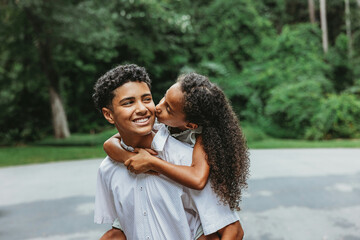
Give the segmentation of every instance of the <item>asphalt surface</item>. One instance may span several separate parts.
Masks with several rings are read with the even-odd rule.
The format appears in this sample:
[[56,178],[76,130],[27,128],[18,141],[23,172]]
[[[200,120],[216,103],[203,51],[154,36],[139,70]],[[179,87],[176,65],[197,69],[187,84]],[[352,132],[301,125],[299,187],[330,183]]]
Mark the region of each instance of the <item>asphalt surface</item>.
[[[245,240],[316,240],[360,240],[360,149],[308,149],[296,150],[289,149],[285,150],[251,150],[251,177],[249,181],[249,187],[243,197],[242,209],[239,213],[245,233]],[[111,225],[97,225],[93,223],[93,211],[97,169],[102,159],[76,161],[41,164],[15,167],[0,168],[0,239],[15,240],[21,239],[32,240],[69,240],[98,239]]]

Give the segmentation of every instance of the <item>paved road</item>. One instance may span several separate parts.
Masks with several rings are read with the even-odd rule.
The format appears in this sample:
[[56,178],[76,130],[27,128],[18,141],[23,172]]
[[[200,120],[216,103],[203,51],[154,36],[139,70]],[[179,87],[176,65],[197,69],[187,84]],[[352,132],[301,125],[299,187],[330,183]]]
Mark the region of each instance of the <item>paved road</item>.
[[[242,210],[240,215],[245,232],[245,240],[332,240],[360,240],[360,149],[314,149],[292,150],[251,150],[251,176],[248,190],[243,198]],[[42,164],[27,166],[0,168],[0,239],[15,240],[21,239],[32,240],[68,240],[97,239],[111,226],[105,225],[97,225],[93,223],[93,215],[94,197],[97,168],[102,159],[77,161]]]

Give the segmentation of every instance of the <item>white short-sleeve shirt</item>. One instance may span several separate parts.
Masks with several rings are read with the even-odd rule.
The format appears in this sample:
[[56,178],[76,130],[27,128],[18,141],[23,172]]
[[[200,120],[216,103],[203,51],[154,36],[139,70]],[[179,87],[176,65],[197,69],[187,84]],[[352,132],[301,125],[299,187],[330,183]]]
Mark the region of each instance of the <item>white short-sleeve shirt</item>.
[[[223,206],[219,201],[208,182],[204,189],[200,191],[189,189],[177,183],[162,175],[156,176],[145,174],[136,175],[128,171],[124,165],[113,161],[107,157],[102,163],[98,172],[94,223],[113,223],[114,219],[118,217],[127,239],[180,239],[185,240],[194,238],[196,231],[199,226],[199,215],[205,235],[215,232],[225,226],[238,220],[238,215],[227,206]],[[158,152],[158,157],[176,165],[190,165],[192,161],[192,148],[170,136],[168,129],[161,124],[154,127],[157,131],[152,143],[152,148]]]

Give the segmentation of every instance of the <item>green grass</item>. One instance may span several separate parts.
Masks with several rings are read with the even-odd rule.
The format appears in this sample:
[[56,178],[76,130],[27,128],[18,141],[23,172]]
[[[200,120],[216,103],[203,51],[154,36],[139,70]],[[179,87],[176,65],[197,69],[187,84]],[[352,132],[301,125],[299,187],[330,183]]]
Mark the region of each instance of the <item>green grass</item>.
[[106,156],[102,148],[102,144],[97,146],[85,147],[84,146],[78,147],[65,147],[43,146],[30,146],[12,147],[0,148],[0,167],[27,164],[40,163],[62,161],[80,159],[97,158],[101,158]]
[[286,148],[360,148],[360,139],[340,139],[317,141],[302,140],[290,139],[278,139],[272,138],[268,136],[260,129],[253,126],[247,125],[249,124],[244,124],[243,128],[242,128],[247,140],[250,149],[270,149],[275,148],[273,149]]
[[353,139],[349,140],[341,139],[322,141],[309,141],[303,140],[281,139],[274,139],[270,138],[265,140],[250,142],[248,144],[250,149],[268,149],[291,148],[360,148],[360,139]]
[[97,134],[73,134],[70,138],[64,139],[47,138],[27,146],[9,147],[4,147],[0,148],[0,167],[17,165],[61,161],[94,158],[102,158],[106,155],[102,147],[103,142],[111,136],[116,133],[116,129],[110,129]]
[[102,145],[105,140],[116,133],[117,133],[117,129],[109,129],[97,134],[74,134],[70,137],[66,139],[54,139],[53,137],[49,137],[44,139],[40,141],[35,142],[33,145],[40,146],[93,146]]
[[[0,167],[27,164],[83,159],[96,158],[103,158],[105,154],[102,148],[102,143],[117,131],[113,129],[111,129],[98,134],[73,134],[69,139],[57,140],[52,138],[48,138],[28,146],[8,147],[4,147],[0,148]],[[248,142],[249,148],[252,149],[290,148],[360,148],[360,139],[347,140],[343,139],[323,141],[314,141],[283,139],[275,139],[268,136],[259,129],[255,127],[247,125],[243,125],[243,130]]]

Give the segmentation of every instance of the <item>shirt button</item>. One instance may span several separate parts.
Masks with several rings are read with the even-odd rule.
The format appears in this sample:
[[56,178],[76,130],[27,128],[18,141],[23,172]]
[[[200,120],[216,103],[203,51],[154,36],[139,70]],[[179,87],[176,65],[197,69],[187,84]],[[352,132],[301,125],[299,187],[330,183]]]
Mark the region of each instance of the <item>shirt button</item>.
[[147,235],[146,240],[150,240],[150,237],[148,236]]
[[144,190],[143,189],[143,187],[140,187],[140,191]]
[[147,216],[147,212],[145,210],[143,213],[144,216]]

